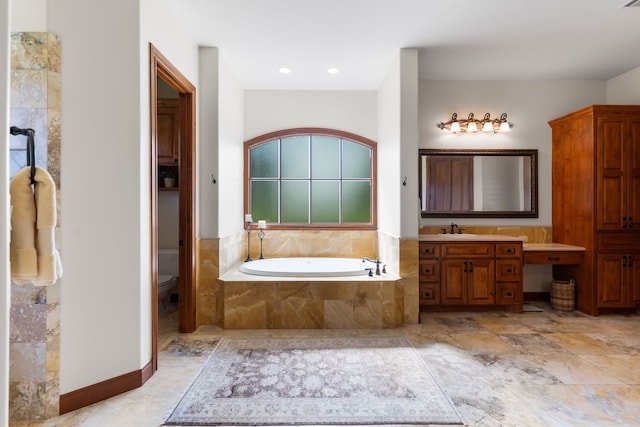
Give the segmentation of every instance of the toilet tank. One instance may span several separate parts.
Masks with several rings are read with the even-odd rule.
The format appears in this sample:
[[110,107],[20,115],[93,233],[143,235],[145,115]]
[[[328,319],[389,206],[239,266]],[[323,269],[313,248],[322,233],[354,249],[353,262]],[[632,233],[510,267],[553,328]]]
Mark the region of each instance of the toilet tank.
[[178,276],[179,270],[179,250],[176,248],[169,249],[158,249],[158,275],[165,275]]

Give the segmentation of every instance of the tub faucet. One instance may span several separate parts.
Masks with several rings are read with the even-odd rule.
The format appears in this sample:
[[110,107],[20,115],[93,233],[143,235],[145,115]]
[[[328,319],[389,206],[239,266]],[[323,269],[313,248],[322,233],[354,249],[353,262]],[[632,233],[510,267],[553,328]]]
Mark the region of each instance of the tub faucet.
[[368,258],[369,257],[364,257],[363,260],[363,262],[368,261],[376,264],[376,275],[381,275],[380,268],[381,261],[378,259],[373,260]]

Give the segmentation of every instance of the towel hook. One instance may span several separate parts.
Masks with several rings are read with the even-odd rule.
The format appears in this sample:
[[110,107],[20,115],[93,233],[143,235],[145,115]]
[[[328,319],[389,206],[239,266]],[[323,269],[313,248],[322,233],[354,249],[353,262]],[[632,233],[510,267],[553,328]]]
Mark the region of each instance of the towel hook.
[[29,128],[22,129],[11,125],[10,130],[10,134],[15,136],[16,135],[23,135],[27,136],[26,163],[31,168],[30,173],[30,181],[32,185],[35,184],[35,175],[36,171],[35,160],[35,142],[34,140],[35,132],[33,129]]

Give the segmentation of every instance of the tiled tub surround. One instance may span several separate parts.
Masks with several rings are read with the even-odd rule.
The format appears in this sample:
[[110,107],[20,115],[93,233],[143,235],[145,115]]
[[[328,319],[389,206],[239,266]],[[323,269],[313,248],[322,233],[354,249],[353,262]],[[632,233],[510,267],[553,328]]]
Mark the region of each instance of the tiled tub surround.
[[[389,271],[386,275],[362,278],[345,277],[304,279],[251,276],[237,271],[240,262],[228,271],[220,270],[216,298],[216,324],[227,329],[298,328],[392,328],[407,323],[418,323],[418,240],[404,240],[376,231],[332,230],[271,230],[267,227],[263,245],[263,253],[266,258],[299,257],[318,257],[379,258]],[[258,259],[260,251],[260,243],[254,230],[251,239],[251,258]],[[242,259],[246,258],[246,233],[244,234]]]
[[275,277],[254,276],[236,271],[225,273],[219,280],[222,296],[222,323],[217,325],[226,329],[339,329],[362,328],[372,329],[397,327],[404,323],[404,296],[403,287],[396,274],[388,273],[380,276],[317,278]]
[[[236,271],[247,255],[247,236],[244,230],[219,239],[198,239],[196,252],[197,264],[197,325],[224,325],[225,289],[217,279],[229,272]],[[267,258],[323,256],[330,257],[377,257],[377,231],[329,230],[274,230],[267,228],[263,244],[263,254]],[[257,236],[257,230],[251,232],[251,259],[258,259],[260,252],[260,242]]]
[[[37,287],[30,284],[21,285],[11,284],[10,330],[9,415],[12,424],[18,420],[39,420],[51,418],[59,413],[60,289],[60,282],[46,287]],[[11,71],[10,126],[35,129],[36,165],[47,169],[56,184],[57,192],[58,221],[60,221],[60,100],[61,44],[59,38],[51,33],[39,32],[19,32],[11,35]],[[11,151],[11,170],[13,174],[25,164],[25,152]],[[13,136],[10,140],[12,149],[26,147],[26,137]]]

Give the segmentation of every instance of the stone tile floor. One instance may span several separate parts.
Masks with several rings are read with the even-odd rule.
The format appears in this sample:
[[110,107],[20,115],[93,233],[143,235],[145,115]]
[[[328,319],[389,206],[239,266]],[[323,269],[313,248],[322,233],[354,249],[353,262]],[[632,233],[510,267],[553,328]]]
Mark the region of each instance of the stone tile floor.
[[469,426],[640,426],[640,315],[607,315],[593,317],[577,312],[554,311],[545,303],[535,302],[543,311],[518,314],[498,312],[439,312],[421,313],[421,323],[388,330],[296,330],[230,331],[211,326],[200,327],[194,334],[177,334],[176,311],[161,319],[159,343],[159,369],[144,386],[102,402],[44,422],[11,423],[12,426],[136,426],[160,426],[199,370],[216,340],[223,336],[309,336],[350,336],[380,334],[404,334],[415,347]]

